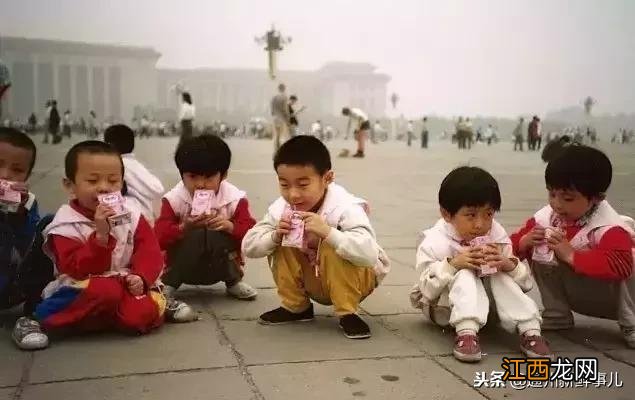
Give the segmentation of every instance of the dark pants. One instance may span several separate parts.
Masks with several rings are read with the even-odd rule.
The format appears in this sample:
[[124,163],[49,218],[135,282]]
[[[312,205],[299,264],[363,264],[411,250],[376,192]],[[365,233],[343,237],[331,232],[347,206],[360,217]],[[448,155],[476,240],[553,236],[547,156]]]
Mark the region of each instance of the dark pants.
[[182,129],[181,136],[181,140],[187,139],[193,136],[193,127],[192,120],[181,120],[181,131]]
[[224,232],[218,232],[200,228],[189,232],[168,251],[167,272],[163,275],[162,282],[177,289],[181,284],[210,285],[222,281],[229,287],[241,280],[242,275],[238,259],[238,248],[236,243],[230,235]]
[[41,300],[41,292],[47,284],[54,279],[52,262],[42,251],[43,240],[42,231],[53,220],[53,215],[47,215],[41,219],[37,226],[34,239],[21,263],[16,266],[4,259],[7,253],[6,249],[11,247],[11,234],[6,230],[6,226],[0,223],[0,230],[2,230],[2,253],[0,263],[2,270],[0,280],[4,281],[5,285],[0,285],[0,309],[12,307],[24,302],[23,312],[26,316],[32,314],[36,306]]
[[423,131],[421,134],[421,148],[427,148],[428,146],[428,131]]
[[45,134],[44,143],[48,143],[49,139],[49,134],[52,135],[53,139],[52,140],[53,144],[59,143],[61,141],[61,137],[59,134],[59,125],[49,125],[47,130],[45,130]]
[[520,151],[523,151],[523,142],[522,137],[516,137],[514,143],[514,149],[512,150],[516,151],[518,146]]

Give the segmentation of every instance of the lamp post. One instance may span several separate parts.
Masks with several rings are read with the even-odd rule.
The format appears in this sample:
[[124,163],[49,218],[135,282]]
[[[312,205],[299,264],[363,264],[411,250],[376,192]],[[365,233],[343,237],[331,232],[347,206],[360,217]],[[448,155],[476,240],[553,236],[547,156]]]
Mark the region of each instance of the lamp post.
[[266,44],[264,50],[268,52],[268,69],[269,75],[272,80],[275,80],[277,71],[277,57],[276,53],[283,50],[283,45],[291,43],[292,39],[291,37],[285,37],[272,25],[271,29],[265,33],[262,37],[256,37],[255,40],[257,44],[261,45]]
[[2,115],[2,99],[4,95],[7,91],[11,85],[9,71],[8,67],[0,59],[0,118]]

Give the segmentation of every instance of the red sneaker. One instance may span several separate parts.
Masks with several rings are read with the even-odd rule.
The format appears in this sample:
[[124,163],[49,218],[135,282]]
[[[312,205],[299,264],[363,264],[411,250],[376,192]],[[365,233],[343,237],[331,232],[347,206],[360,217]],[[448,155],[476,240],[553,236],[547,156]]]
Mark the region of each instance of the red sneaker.
[[548,342],[544,337],[540,336],[528,336],[524,334],[520,336],[520,349],[523,354],[530,358],[548,358],[552,360],[554,359],[554,355],[551,351]]
[[482,356],[481,349],[479,343],[479,337],[475,334],[463,334],[461,335],[457,335],[455,339],[455,343],[453,351],[453,354],[456,359],[463,362],[477,362],[481,360]]

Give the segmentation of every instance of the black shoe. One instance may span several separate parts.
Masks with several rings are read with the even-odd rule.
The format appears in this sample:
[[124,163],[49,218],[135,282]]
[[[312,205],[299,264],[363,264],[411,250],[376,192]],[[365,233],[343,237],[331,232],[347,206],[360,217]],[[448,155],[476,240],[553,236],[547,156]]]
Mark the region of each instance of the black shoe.
[[346,337],[350,339],[361,339],[370,338],[371,334],[369,326],[356,314],[349,314],[341,317],[339,324],[343,330]]
[[314,314],[313,307],[312,303],[308,309],[300,313],[293,313],[281,307],[267,312],[260,316],[258,322],[264,325],[272,325],[283,324],[293,322],[304,322],[314,320]]
[[362,152],[358,152],[356,153],[351,157],[358,158],[364,158],[364,153]]

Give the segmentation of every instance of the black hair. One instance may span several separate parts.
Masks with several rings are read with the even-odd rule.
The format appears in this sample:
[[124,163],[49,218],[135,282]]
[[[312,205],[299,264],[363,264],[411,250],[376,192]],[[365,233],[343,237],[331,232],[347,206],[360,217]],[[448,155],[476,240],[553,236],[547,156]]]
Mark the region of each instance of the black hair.
[[545,181],[548,188],[553,189],[573,189],[583,194],[586,198],[590,199],[597,196],[603,196],[609,187],[612,179],[612,166],[610,160],[604,153],[597,149],[583,145],[569,145],[548,163],[545,172]]
[[120,154],[127,154],[133,152],[135,143],[134,133],[131,128],[124,124],[115,124],[107,128],[104,133],[104,141],[112,146],[119,151]]
[[32,155],[29,165],[27,176],[28,177],[31,173],[35,164],[37,152],[36,147],[34,143],[30,137],[25,133],[19,130],[14,128],[0,127],[0,142],[9,144],[13,146],[31,151]]
[[481,168],[472,166],[462,166],[453,170],[445,177],[440,186],[438,197],[440,206],[451,215],[454,215],[463,207],[491,206],[495,211],[499,211],[501,207],[501,197],[498,183],[490,173]]
[[284,164],[289,165],[312,166],[318,174],[323,175],[332,168],[330,154],[326,146],[317,138],[312,136],[300,135],[292,138],[287,141],[279,148],[274,157],[274,169],[276,170],[279,165]]
[[78,143],[71,147],[71,148],[67,153],[65,157],[65,172],[66,178],[74,182],[78,166],[78,159],[80,154],[92,154],[90,155],[98,154],[113,155],[120,159],[122,174],[123,179],[124,167],[123,162],[119,153],[113,146],[105,142],[94,140],[86,140]]
[[182,94],[182,98],[183,102],[187,103],[191,105],[192,104],[192,100],[191,96],[189,92],[183,92]]
[[299,98],[295,95],[292,95],[288,98],[292,101],[297,101],[298,99]]
[[343,115],[347,115],[350,114],[350,109],[348,107],[344,107],[343,109],[342,107],[342,113]]
[[228,145],[218,136],[205,134],[200,136],[192,137],[182,140],[177,147],[174,158],[178,170],[181,176],[185,173],[192,173],[197,175],[210,176],[220,173],[224,176],[227,172],[231,162],[231,151]]

